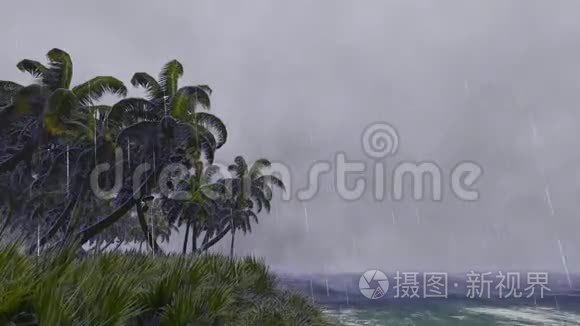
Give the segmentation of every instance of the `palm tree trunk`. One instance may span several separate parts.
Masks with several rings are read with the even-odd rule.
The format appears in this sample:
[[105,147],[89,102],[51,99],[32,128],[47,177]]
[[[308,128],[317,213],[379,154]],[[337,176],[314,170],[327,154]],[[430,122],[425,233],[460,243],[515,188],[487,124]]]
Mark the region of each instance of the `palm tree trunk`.
[[209,230],[206,230],[206,234],[205,232],[204,238],[202,242],[202,248],[209,242],[210,238],[210,234]]
[[148,227],[146,223],[145,217],[143,212],[142,207],[140,202],[136,201],[135,204],[137,212],[138,220],[147,241],[148,245],[152,248],[154,253],[157,252],[162,253],[162,251],[153,236],[152,232],[150,232]]
[[191,253],[194,254],[197,250],[197,235],[198,237],[197,224],[195,223],[193,223],[192,228],[192,236]]
[[2,236],[7,228],[8,227],[11,216],[11,214],[7,214],[5,217],[5,219],[1,228],[0,229],[0,238],[1,240]]
[[102,240],[101,236],[98,236],[97,239],[96,244],[95,242],[94,252],[98,254],[100,251],[101,246],[102,244]]
[[[78,196],[74,195],[76,196],[72,197],[67,205],[56,220],[54,224],[50,227],[46,234],[41,237],[38,244],[42,247],[56,234],[58,230],[64,223],[70,214],[72,209],[77,202]],[[28,254],[32,254],[36,249],[37,244],[35,242],[28,250]]]
[[235,234],[235,228],[232,228],[232,233],[231,231],[232,238],[231,236],[230,253],[230,257],[233,258],[234,256],[234,250]]
[[103,252],[110,247],[113,243],[113,241],[109,242],[106,242],[104,248],[103,246],[100,250],[100,252]]
[[208,250],[209,249],[221,240],[224,236],[228,234],[231,228],[230,226],[227,226],[214,237],[205,243],[200,250],[200,252],[203,252]]
[[79,243],[85,243],[98,234],[118,221],[122,217],[127,213],[136,205],[136,201],[134,198],[137,193],[143,193],[147,185],[154,181],[154,175],[159,172],[157,170],[147,176],[146,179],[139,187],[131,197],[130,197],[122,204],[107,216],[98,220],[98,221],[84,228],[77,233],[77,236],[81,239]]
[[183,246],[182,253],[184,255],[186,254],[188,241],[189,236],[190,222],[188,221],[186,225],[186,231],[185,233]]
[[113,250],[114,251],[116,251],[123,243],[123,241],[119,240],[118,244],[117,244]]

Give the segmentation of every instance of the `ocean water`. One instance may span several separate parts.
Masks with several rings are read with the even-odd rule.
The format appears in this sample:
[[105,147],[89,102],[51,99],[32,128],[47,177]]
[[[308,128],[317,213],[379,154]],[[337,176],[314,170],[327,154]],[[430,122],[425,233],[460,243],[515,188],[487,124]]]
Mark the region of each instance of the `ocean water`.
[[[478,298],[470,298],[466,296],[467,290],[465,279],[460,275],[449,276],[446,298],[431,299],[424,298],[404,299],[394,297],[392,285],[381,299],[372,300],[365,297],[360,291],[359,282],[361,275],[345,274],[341,275],[280,275],[282,286],[300,292],[321,306],[335,325],[349,325],[438,326],[458,325],[489,326],[497,325],[520,326],[549,326],[580,325],[580,286],[580,277],[551,274],[548,286],[549,290],[541,296],[526,297],[505,299],[499,296],[492,286],[488,297]],[[392,282],[394,275],[388,275]],[[419,289],[419,293],[423,293],[423,289]]]
[[419,305],[403,307],[381,307],[327,309],[326,312],[330,317],[334,324],[348,326],[361,325],[376,326],[374,325],[441,326],[463,325],[468,326],[490,326],[494,325],[515,326],[525,326],[538,325],[547,326],[580,325],[580,313],[571,311],[564,311],[549,307],[521,307],[515,306],[511,307],[473,306],[465,306],[461,304],[448,304],[435,307],[427,307]]

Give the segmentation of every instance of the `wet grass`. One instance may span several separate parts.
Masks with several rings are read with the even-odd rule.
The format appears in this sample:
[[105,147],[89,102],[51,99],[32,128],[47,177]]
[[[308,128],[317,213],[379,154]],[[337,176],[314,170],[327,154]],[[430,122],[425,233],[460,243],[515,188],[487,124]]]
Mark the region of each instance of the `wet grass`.
[[137,326],[172,325],[328,325],[319,307],[299,294],[283,290],[278,287],[276,278],[261,261],[251,258],[233,260],[217,255],[194,257],[144,255],[136,252],[124,253],[107,253],[80,258],[68,253],[46,255],[42,257],[28,256],[20,253],[15,246],[0,249],[0,325],[133,325]]

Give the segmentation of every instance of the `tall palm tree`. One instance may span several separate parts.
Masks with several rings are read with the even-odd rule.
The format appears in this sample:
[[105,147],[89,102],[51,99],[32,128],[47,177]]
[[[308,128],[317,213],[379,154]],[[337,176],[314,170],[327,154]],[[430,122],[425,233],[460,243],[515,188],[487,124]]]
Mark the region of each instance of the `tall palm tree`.
[[[186,255],[191,232],[191,253],[195,253],[198,251],[197,240],[200,234],[205,231],[209,237],[208,228],[212,223],[218,207],[218,201],[223,195],[225,189],[223,184],[212,179],[220,168],[214,165],[204,167],[202,162],[198,161],[185,180],[175,184],[172,188],[172,192],[163,196],[163,204],[164,210],[170,223],[175,224],[181,227],[185,224],[185,232],[182,253]],[[178,191],[182,194],[178,197],[172,195]]]
[[[114,105],[108,118],[114,121],[120,121],[124,126],[128,126],[118,139],[119,143],[126,142],[130,143],[136,138],[150,138],[151,130],[157,130],[159,122],[162,130],[173,133],[177,126],[187,130],[186,134],[190,141],[171,159],[180,162],[191,168],[196,167],[195,171],[202,171],[203,167],[198,168],[203,154],[210,165],[213,161],[215,151],[227,141],[227,131],[225,126],[219,118],[207,112],[199,112],[199,108],[210,109],[210,99],[211,89],[206,85],[189,86],[179,87],[178,83],[183,74],[183,66],[176,60],[172,60],[165,65],[161,71],[157,80],[145,72],[136,73],[130,81],[134,86],[144,88],[146,92],[146,98],[126,98]],[[181,223],[186,220],[186,236],[184,240],[184,252],[186,251],[187,241],[191,226],[194,238],[199,228],[191,215],[200,214],[208,214],[199,209],[204,199],[199,197],[199,180],[201,173],[192,176],[190,187],[191,195],[187,208],[181,207],[180,216],[175,222]],[[123,137],[131,134],[137,137]],[[192,240],[192,246],[196,246],[195,240]]]
[[233,177],[230,183],[232,185],[231,198],[228,199],[228,205],[230,209],[229,220],[231,236],[230,251],[230,256],[234,256],[234,246],[236,230],[240,230],[244,233],[251,232],[251,221],[258,223],[257,213],[260,213],[264,209],[268,212],[270,211],[273,187],[275,187],[285,190],[283,182],[275,176],[270,174],[266,174],[264,170],[271,166],[271,162],[266,159],[257,159],[250,168],[242,156],[237,156],[234,160],[234,164],[229,166],[228,170],[232,173]]
[[[183,74],[183,67],[178,61],[172,60],[163,67],[158,81],[146,73],[136,73],[130,82],[135,86],[145,88],[147,94],[146,98],[129,98],[121,100],[111,108],[105,119],[108,124],[116,125],[120,130],[116,140],[118,145],[125,150],[125,157],[130,157],[135,166],[140,163],[148,162],[157,167],[145,179],[136,192],[155,191],[160,168],[166,164],[179,162],[191,167],[201,160],[202,154],[211,164],[216,150],[224,144],[227,138],[227,131],[220,119],[206,112],[197,112],[199,107],[209,109],[211,89],[206,85],[178,87],[178,80]],[[125,190],[124,195],[118,197],[119,206],[114,212],[81,230],[79,236],[84,240],[92,237],[111,225],[138,204],[131,192]]]

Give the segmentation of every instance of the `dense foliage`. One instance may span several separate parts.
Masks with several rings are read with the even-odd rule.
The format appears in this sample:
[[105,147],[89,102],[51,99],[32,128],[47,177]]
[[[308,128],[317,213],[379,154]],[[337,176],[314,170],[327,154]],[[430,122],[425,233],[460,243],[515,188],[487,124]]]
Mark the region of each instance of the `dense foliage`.
[[204,255],[194,258],[190,256],[161,256],[145,255],[134,252],[121,254],[109,253],[92,255],[81,260],[65,253],[47,255],[40,257],[22,255],[12,246],[0,251],[0,324],[17,326],[32,325],[101,325],[168,325],[172,326],[189,325],[262,325],[266,326],[287,325],[326,325],[325,321],[318,308],[309,301],[294,293],[278,290],[275,278],[262,263],[252,258],[236,260],[220,256]]

